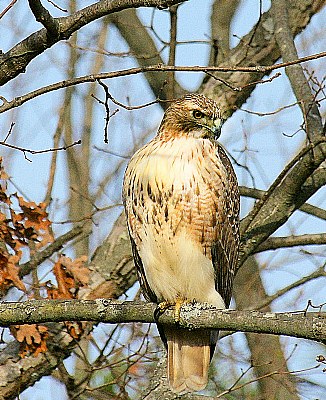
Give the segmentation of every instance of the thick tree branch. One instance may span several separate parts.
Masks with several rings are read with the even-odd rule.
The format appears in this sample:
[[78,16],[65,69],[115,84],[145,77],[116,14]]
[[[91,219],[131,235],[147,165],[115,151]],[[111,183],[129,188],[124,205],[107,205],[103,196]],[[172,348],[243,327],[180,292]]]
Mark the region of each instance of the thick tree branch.
[[49,12],[42,4],[40,0],[28,0],[29,4],[30,7],[35,17],[36,21],[40,22],[47,30],[49,35],[54,37],[53,38],[55,39],[59,37],[60,27],[60,26],[57,20],[52,17]]
[[20,265],[19,274],[20,278],[30,273],[32,269],[36,268],[39,265],[55,253],[62,249],[63,246],[70,241],[76,238],[82,234],[89,235],[90,231],[90,227],[85,229],[85,224],[81,224],[76,226],[66,233],[56,238],[54,242],[49,245],[43,250],[39,252],[35,253],[31,260],[25,263]]
[[[8,302],[0,304],[0,326],[8,326],[14,324],[23,324],[70,321],[89,321],[109,323],[134,322],[156,322],[154,315],[157,305],[153,303],[122,301],[102,299],[94,300],[37,300],[21,302]],[[298,337],[309,339],[319,342],[326,342],[326,313],[322,313],[310,315],[303,311],[299,313],[262,313],[254,311],[219,310],[208,304],[193,303],[182,306],[180,325],[188,329],[211,328],[223,330],[228,330],[274,334]],[[174,324],[174,310],[168,310],[157,319],[161,324]]]
[[167,8],[169,6],[183,2],[182,0],[115,0],[109,1],[105,0],[101,0],[72,14],[71,16],[58,18],[53,19],[60,27],[59,34],[57,37],[47,35],[49,34],[46,28],[34,33],[16,45],[6,53],[0,55],[0,85],[3,85],[21,73],[24,72],[27,66],[34,58],[59,41],[68,39],[73,33],[89,23],[106,15],[126,9],[131,8],[136,8],[144,6],[149,7]]
[[[317,104],[315,101],[308,82],[300,65],[296,65],[285,69],[295,95],[298,102],[299,102],[305,122],[305,128],[310,141],[318,134],[322,135],[322,121]],[[271,9],[275,28],[275,37],[281,53],[284,62],[292,61],[298,58],[298,54],[294,42],[294,38],[289,25],[288,4],[287,0],[273,0]]]
[[230,50],[230,34],[231,22],[238,8],[239,0],[215,0],[212,6],[211,23],[211,38],[212,42],[210,58],[209,64],[211,66],[220,64],[222,61],[226,59],[229,54]]
[[323,179],[326,180],[324,168],[320,168],[326,157],[326,141],[320,140],[316,146],[310,144],[307,148],[307,151],[301,151],[302,157],[298,158],[297,163],[292,163],[290,171],[281,171],[282,179],[277,179],[281,183],[272,185],[261,200],[255,206],[246,218],[241,222],[241,238],[242,244],[239,268],[249,255],[255,252],[256,248],[283,224],[284,224],[294,211],[303,205],[305,201],[315,193],[321,186],[308,185],[307,190],[303,191],[302,189],[306,181],[311,182],[313,176],[321,174]]

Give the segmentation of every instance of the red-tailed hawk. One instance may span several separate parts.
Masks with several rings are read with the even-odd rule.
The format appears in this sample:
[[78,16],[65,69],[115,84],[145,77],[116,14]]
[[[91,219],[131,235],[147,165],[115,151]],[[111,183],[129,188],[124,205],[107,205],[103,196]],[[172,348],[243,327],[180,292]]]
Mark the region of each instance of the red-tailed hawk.
[[[205,302],[222,309],[229,306],[233,279],[237,261],[239,240],[239,195],[236,177],[231,164],[223,148],[216,140],[219,136],[222,123],[219,107],[216,102],[202,95],[190,94],[173,102],[166,111],[155,138],[135,153],[126,170],[123,187],[123,197],[134,258],[145,299],[156,303],[167,302],[173,304],[190,301]],[[177,392],[202,390],[207,384],[209,363],[216,344],[217,332],[205,329],[189,331],[176,326],[157,326],[168,351],[168,376],[170,387]]]

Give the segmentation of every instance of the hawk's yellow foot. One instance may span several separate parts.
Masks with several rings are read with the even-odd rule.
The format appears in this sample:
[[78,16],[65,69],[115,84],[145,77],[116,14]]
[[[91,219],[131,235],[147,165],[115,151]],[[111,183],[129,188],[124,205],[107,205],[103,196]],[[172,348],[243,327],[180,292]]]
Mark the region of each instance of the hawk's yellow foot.
[[168,308],[173,307],[174,307],[174,320],[178,325],[180,322],[180,318],[181,308],[184,304],[188,304],[190,301],[186,299],[178,298],[177,298],[175,302],[164,301],[158,304],[158,305],[154,313],[154,315],[155,319],[156,319],[165,312]]
[[184,304],[188,304],[190,300],[178,298],[175,303],[174,315],[174,319],[177,324],[181,323],[180,322],[180,318],[181,308]]

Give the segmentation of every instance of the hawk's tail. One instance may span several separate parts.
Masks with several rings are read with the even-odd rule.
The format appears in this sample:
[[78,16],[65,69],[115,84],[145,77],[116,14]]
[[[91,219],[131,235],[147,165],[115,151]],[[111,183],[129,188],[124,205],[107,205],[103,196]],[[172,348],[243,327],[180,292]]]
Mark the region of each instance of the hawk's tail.
[[206,329],[191,331],[179,328],[165,326],[164,331],[167,340],[168,350],[168,377],[170,388],[175,392],[179,393],[185,391],[198,391],[202,390],[206,387],[208,380],[208,371],[210,362],[211,342],[211,331]]

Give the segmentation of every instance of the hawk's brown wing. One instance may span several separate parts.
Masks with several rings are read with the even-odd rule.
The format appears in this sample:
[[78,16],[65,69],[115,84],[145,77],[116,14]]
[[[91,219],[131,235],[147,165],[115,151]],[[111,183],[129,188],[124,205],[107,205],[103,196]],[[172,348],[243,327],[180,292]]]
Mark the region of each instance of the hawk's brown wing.
[[216,288],[224,300],[227,308],[228,307],[231,299],[233,280],[236,269],[238,259],[239,239],[239,216],[240,199],[237,181],[232,165],[222,146],[218,145],[218,153],[227,173],[227,180],[228,184],[225,188],[227,201],[225,202],[224,219],[218,239],[212,246],[211,252],[212,256],[212,262],[214,266],[216,275]]

